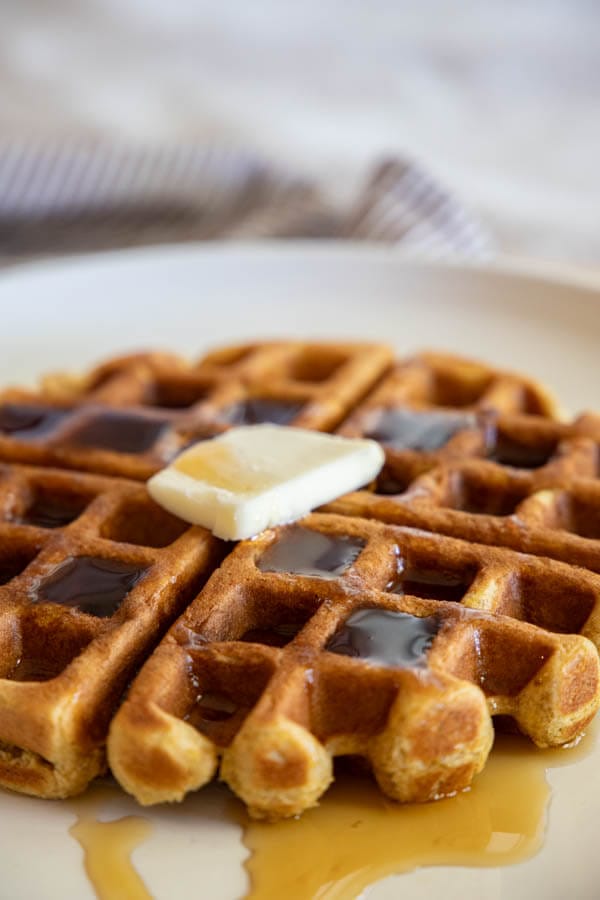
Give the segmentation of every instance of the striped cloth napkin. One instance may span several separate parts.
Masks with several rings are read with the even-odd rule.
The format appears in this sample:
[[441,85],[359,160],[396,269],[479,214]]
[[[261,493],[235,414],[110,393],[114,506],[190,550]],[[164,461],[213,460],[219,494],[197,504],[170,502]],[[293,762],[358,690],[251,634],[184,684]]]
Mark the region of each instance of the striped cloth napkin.
[[245,152],[222,147],[198,146],[156,149],[60,143],[54,146],[14,142],[0,144],[0,259],[6,261],[32,256],[158,243],[214,239],[295,238],[329,238],[379,241],[397,244],[414,253],[433,257],[464,256],[479,258],[489,256],[493,245],[483,226],[465,210],[459,202],[414,162],[392,158],[376,164],[351,208],[338,208],[315,183],[281,170]]

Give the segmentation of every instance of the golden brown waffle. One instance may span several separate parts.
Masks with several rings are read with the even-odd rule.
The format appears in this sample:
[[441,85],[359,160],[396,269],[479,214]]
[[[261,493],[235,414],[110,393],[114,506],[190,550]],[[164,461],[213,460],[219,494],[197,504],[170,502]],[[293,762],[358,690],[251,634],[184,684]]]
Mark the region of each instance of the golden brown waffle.
[[[290,342],[258,342],[214,351],[195,363],[158,352],[115,358],[79,377],[48,376],[37,391],[11,389],[0,399],[0,537],[0,641],[3,649],[0,685],[0,783],[43,796],[64,796],[80,790],[104,765],[104,737],[123,690],[170,622],[197,596],[142,668],[111,728],[108,753],[116,776],[144,804],[179,798],[208,781],[217,769],[258,817],[294,815],[316,802],[331,780],[333,756],[358,755],[368,759],[384,792],[400,800],[423,800],[462,789],[484,765],[493,735],[491,715],[511,722],[541,746],[557,746],[578,736],[599,706],[598,672],[600,573],[599,417],[590,414],[563,425],[545,389],[526,378],[445,354],[423,353],[392,366],[390,351],[382,345]],[[376,485],[335,501],[326,513],[310,515],[301,525],[269,531],[235,549],[201,593],[197,591],[220,557],[222,546],[201,529],[187,527],[153,505],[142,482],[190,443],[240,423],[275,422],[381,439],[387,464]],[[109,561],[124,587],[115,613],[103,618],[54,602],[58,567],[71,586],[77,574],[90,578],[90,559]],[[324,542],[325,574],[274,562],[298,533],[311,546]],[[352,641],[363,641],[373,624],[383,657],[349,658]],[[78,574],[68,567],[83,557]]]
[[[567,425],[531,416],[504,415],[487,422],[487,459],[467,452],[455,455],[447,448],[441,448],[436,456],[390,449],[386,466],[371,489],[354,492],[328,505],[327,510],[341,514],[373,518],[387,522],[421,528],[475,542],[509,547],[519,551],[552,558],[600,572],[600,430],[590,415]],[[466,440],[466,432],[456,436],[455,441]]]
[[125,688],[149,651],[201,586],[219,558],[222,545],[202,528],[189,526],[155,505],[142,484],[70,472],[13,465],[0,465],[0,785],[43,797],[64,797],[79,792],[105,767],[105,738],[109,722]]
[[0,459],[24,463],[59,466],[145,481],[191,442],[221,432],[232,425],[271,422],[332,431],[391,365],[391,350],[378,344],[275,342],[232,347],[212,353],[194,364],[164,353],[148,353],[116,358],[79,377],[56,375],[44,379],[40,390],[9,389],[0,396]]
[[438,463],[467,457],[488,455],[495,436],[495,422],[498,415],[526,414],[541,422],[557,418],[558,412],[556,403],[542,386],[524,377],[494,369],[485,365],[450,355],[430,352],[420,354],[399,363],[349,416],[338,430],[343,436],[372,438],[384,444],[387,463],[409,480]]
[[557,414],[556,402],[545,388],[533,380],[522,375],[495,368],[489,365],[443,352],[425,351],[399,360],[393,369],[360,408],[359,414],[380,408],[407,407],[418,409],[436,409],[493,410],[504,413],[524,413],[554,418]]
[[508,717],[540,747],[562,745],[581,733],[600,703],[598,654],[592,640],[600,645],[600,577],[562,564],[362,519],[314,513],[298,524],[271,530],[238,545],[161,643],[135,681],[109,732],[108,752],[111,769],[123,786],[143,804],[180,799],[212,778],[220,763],[220,775],[245,802],[254,816],[272,818],[295,815],[315,804],[332,779],[332,758],[341,754],[366,757],[384,793],[401,801],[422,801],[463,789],[484,765],[492,740],[491,716]]

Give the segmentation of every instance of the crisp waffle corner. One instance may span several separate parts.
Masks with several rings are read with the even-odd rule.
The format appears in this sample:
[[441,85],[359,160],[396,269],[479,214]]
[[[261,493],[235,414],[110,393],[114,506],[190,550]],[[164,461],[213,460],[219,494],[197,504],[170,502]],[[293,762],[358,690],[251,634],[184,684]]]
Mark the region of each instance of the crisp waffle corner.
[[[402,802],[427,801],[465,788],[485,765],[496,727],[516,729],[541,747],[565,745],[579,738],[600,705],[600,417],[591,413],[563,422],[549,393],[530,378],[446,354],[427,352],[395,361],[389,348],[379,344],[260,341],[213,351],[196,361],[154,351],[115,358],[80,375],[46,375],[37,389],[7,388],[0,396],[0,784],[38,796],[62,797],[77,793],[109,765],[114,775],[143,805],[181,799],[219,775],[260,819],[297,815],[318,802],[333,778],[336,757],[362,756],[385,794]],[[166,513],[152,502],[143,482],[191,443],[235,426],[269,421],[377,440],[384,446],[387,463],[376,481],[291,525],[269,530],[233,548]]]

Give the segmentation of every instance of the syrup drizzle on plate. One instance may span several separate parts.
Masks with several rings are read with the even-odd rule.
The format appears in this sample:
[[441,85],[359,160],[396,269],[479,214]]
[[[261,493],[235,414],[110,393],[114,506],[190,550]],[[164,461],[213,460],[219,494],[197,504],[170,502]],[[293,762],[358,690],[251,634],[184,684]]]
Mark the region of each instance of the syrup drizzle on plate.
[[74,804],[78,814],[77,822],[69,829],[69,833],[79,842],[84,851],[84,868],[99,900],[152,900],[152,896],[131,861],[131,853],[151,836],[153,829],[152,823],[145,818],[137,816],[128,816],[108,821],[99,820],[96,816],[105,791],[101,786],[90,799],[86,797]]
[[[525,861],[542,847],[551,790],[546,780],[546,769],[575,763],[594,749],[595,727],[575,748],[541,751],[519,736],[500,735],[485,768],[470,789],[454,797],[432,803],[401,806],[386,799],[368,777],[340,775],[319,806],[300,817],[273,825],[249,820],[238,801],[230,800],[231,816],[243,827],[243,841],[251,854],[246,864],[251,886],[246,900],[272,900],[278,896],[291,900],[353,900],[368,886],[387,876],[407,872],[421,866],[442,865],[494,867]],[[99,900],[148,900],[151,896],[131,862],[130,853],[152,834],[152,824],[142,817],[130,816],[106,822],[96,820],[97,802],[91,807],[85,800],[78,803],[79,819],[69,831],[84,848],[86,871]]]
[[354,900],[368,886],[389,875],[407,872],[421,866],[448,865],[479,867],[509,865],[532,857],[542,847],[550,789],[545,777],[546,768],[574,761],[573,750],[538,751],[519,737],[501,736],[483,771],[470,790],[434,803],[402,806],[385,799],[368,778],[338,778],[320,807],[274,828],[267,823],[247,823],[243,840],[252,854],[246,864],[252,885],[248,900],[270,900],[278,895],[287,899]]

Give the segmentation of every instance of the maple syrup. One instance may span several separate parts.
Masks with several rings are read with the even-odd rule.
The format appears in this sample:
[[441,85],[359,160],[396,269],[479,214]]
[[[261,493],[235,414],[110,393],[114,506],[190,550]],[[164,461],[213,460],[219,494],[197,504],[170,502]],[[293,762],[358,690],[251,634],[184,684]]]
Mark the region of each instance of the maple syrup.
[[421,598],[441,601],[460,602],[468,590],[474,578],[474,574],[439,570],[432,570],[410,567],[401,572],[386,588],[388,592],[398,594],[405,594]]
[[433,451],[440,449],[459,431],[478,428],[478,419],[474,414],[433,411],[418,411],[407,409],[387,409],[382,411],[373,427],[365,436],[390,446],[398,450]]
[[159,379],[148,387],[145,399],[145,404],[163,409],[187,409],[203,400],[208,396],[210,389],[210,384],[184,378],[179,379],[175,378]]
[[43,438],[57,426],[67,415],[66,411],[50,407],[9,403],[0,406],[0,432],[11,436],[15,435],[18,439],[27,441]]
[[40,583],[33,602],[49,602],[76,608],[85,613],[102,618],[111,616],[120,605],[123,599],[145,573],[147,569],[121,561],[85,556],[67,559]]
[[359,610],[351,614],[338,631],[332,637],[325,648],[330,652],[355,657],[374,664],[387,667],[415,667],[423,664],[428,650],[441,624],[437,616],[418,617],[407,613],[372,608]]
[[285,532],[283,536],[268,548],[258,562],[258,568],[265,572],[279,572],[328,579],[335,579],[340,575],[354,562],[365,545],[363,540],[344,535],[329,535],[299,526],[294,526]]
[[235,493],[254,493],[272,488],[277,484],[277,476],[271,471],[250,466],[246,467],[240,464],[239,454],[235,449],[218,441],[204,443],[191,454],[186,454],[176,460],[173,464],[174,469],[198,481],[205,482],[215,488]]
[[533,469],[541,467],[547,464],[556,451],[556,443],[544,446],[536,445],[532,446],[511,438],[506,435],[499,433],[494,444],[491,448],[488,458],[502,465],[524,469]]
[[86,873],[99,900],[152,900],[152,896],[147,889],[143,881],[131,862],[131,852],[151,836],[153,826],[147,819],[136,816],[128,816],[110,821],[100,821],[95,818],[93,808],[84,807],[75,824],[69,829],[69,833],[79,842],[84,851],[84,865]]
[[[309,900],[327,896],[328,900],[355,900],[364,889],[387,876],[405,873],[419,867],[435,865],[494,867],[525,861],[542,847],[550,792],[545,769],[575,763],[591,751],[596,739],[593,729],[575,748],[541,751],[519,736],[499,735],[483,773],[476,778],[471,788],[453,797],[427,804],[399,805],[384,797],[370,778],[359,774],[339,775],[319,806],[297,818],[274,824],[252,821],[232,797],[229,807],[231,817],[243,827],[243,842],[251,854],[245,865],[251,880],[246,900]],[[152,834],[151,822],[134,815],[111,821],[97,821],[93,802],[86,797],[72,802],[80,816],[69,832],[84,848],[86,871],[99,900],[150,900],[151,895],[129,860],[131,852]],[[102,786],[95,786],[93,797],[102,796]]]
[[392,474],[385,466],[377,478],[373,489],[373,493],[379,496],[396,496],[405,493],[409,488],[413,479],[409,476],[402,478]]
[[287,401],[269,398],[259,398],[255,397],[243,400],[221,410],[218,419],[232,425],[251,425],[267,423],[281,425],[287,425],[298,415],[304,404],[303,402]]
[[63,497],[39,495],[34,502],[19,521],[23,524],[52,529],[66,526],[76,519],[84,510],[89,501],[85,498],[61,496]]
[[245,864],[252,884],[246,900],[272,900],[279,897],[294,900],[323,897],[333,900],[353,900],[372,884],[392,874],[402,874],[422,866],[443,865],[493,867],[518,863],[531,857],[542,847],[550,790],[545,775],[546,769],[570,763],[590,751],[593,742],[590,734],[576,749],[541,751],[519,736],[500,735],[483,771],[470,788],[457,796],[425,804],[401,805],[385,798],[368,777],[339,776],[319,806],[297,818],[273,825],[244,819],[244,843],[252,853]]
[[166,420],[117,411],[100,412],[89,418],[68,436],[68,443],[75,446],[102,449],[122,453],[143,453],[149,451],[168,427]]

